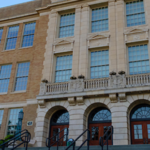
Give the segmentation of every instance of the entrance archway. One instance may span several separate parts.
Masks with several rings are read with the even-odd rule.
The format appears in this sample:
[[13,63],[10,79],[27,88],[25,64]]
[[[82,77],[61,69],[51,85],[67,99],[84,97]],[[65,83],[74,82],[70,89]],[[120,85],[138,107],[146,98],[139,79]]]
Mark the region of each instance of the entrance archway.
[[131,134],[132,144],[150,144],[150,105],[146,104],[142,104],[137,106],[131,111],[130,117],[131,127]]
[[[89,127],[90,132],[91,130],[91,136],[90,145],[99,145],[99,138],[104,135],[108,128],[108,126],[111,126],[111,113],[107,108],[103,107],[99,107],[95,109],[91,111],[91,112],[88,119]],[[111,141],[111,136],[109,140],[109,144],[110,146],[112,142]],[[105,137],[104,138],[105,140]]]
[[[56,112],[55,112],[51,119],[50,132],[50,137],[52,137],[54,136],[56,137],[52,138],[51,143],[52,143],[56,142],[57,138],[56,136],[55,135],[59,132],[65,128],[69,128],[69,114],[67,110],[60,110]],[[66,129],[60,133],[59,136],[61,139],[59,143],[59,146],[64,146],[66,145],[66,141],[67,137],[66,136],[64,137],[63,136],[65,133],[66,135],[67,129]],[[62,138],[60,137],[62,137],[64,138]]]

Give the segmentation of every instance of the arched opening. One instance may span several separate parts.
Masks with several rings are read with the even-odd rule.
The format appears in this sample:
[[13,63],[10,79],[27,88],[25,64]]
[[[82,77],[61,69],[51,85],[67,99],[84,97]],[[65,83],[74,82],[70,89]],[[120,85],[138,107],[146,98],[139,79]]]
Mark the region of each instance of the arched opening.
[[[103,107],[97,107],[99,108],[95,108],[94,111],[93,109],[89,115],[88,121],[89,127],[90,132],[91,130],[91,136],[90,145],[99,145],[99,138],[104,135],[107,130],[110,125],[111,127],[111,113],[107,108]],[[111,141],[111,136],[109,140],[109,144],[110,146],[112,142]],[[107,137],[104,137],[104,141],[106,138]]]
[[[54,135],[54,138],[52,138],[51,143],[54,143],[57,145],[57,143],[54,142],[56,142],[57,138],[60,138],[61,138],[61,140],[60,139],[59,146],[65,146],[66,144],[67,137],[66,136],[64,137],[63,136],[65,133],[66,135],[67,129],[63,130],[64,128],[69,128],[69,114],[67,110],[60,110],[56,112],[55,112],[52,117],[51,119],[50,128],[50,137],[53,137]],[[59,137],[55,136],[57,133],[61,131],[62,129],[63,131],[58,135]],[[62,138],[61,137],[62,137],[64,138]]]
[[132,110],[130,114],[131,130],[131,143],[134,144],[150,144],[150,105],[146,104],[141,104],[132,109]]

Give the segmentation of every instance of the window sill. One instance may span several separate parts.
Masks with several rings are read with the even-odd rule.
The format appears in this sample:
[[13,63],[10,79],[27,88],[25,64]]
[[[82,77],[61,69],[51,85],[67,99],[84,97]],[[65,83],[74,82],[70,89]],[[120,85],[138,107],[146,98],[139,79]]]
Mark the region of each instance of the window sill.
[[22,47],[18,48],[19,50],[24,49],[30,48],[34,46],[29,46],[27,47]]
[[142,24],[144,25],[139,25],[127,27],[126,25],[125,29],[135,28],[142,27],[147,27],[149,25],[147,24]]
[[26,90],[22,91],[16,91],[9,93],[12,94],[17,94],[22,93],[26,93]]
[[0,93],[0,95],[6,95],[8,93],[6,92],[2,93]]
[[7,50],[3,50],[2,52],[7,52],[15,50],[16,49],[11,49]]

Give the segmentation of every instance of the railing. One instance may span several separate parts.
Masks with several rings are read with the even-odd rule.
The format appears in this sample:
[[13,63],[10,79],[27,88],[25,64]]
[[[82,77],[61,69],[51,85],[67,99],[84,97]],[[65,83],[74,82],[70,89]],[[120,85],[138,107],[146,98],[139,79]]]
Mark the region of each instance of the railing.
[[[46,141],[46,147],[48,147],[48,150],[50,150],[50,148],[56,144],[57,144],[57,150],[58,150],[59,143],[62,138],[62,141],[65,136],[66,138],[66,144],[67,146],[68,136],[68,128],[65,128],[59,132],[55,135],[50,138],[47,138]],[[59,137],[60,134],[64,131],[66,130],[67,131],[64,135],[63,133],[63,136]],[[51,140],[55,139],[54,138],[57,140],[55,141],[51,144]]]
[[137,86],[141,86],[150,85],[150,74],[139,74],[137,75],[128,75],[130,76],[122,75],[113,75],[109,78],[105,78],[93,79],[85,80],[81,79],[71,80],[69,82],[57,83],[45,83],[45,85],[42,84],[40,90],[40,94],[38,95],[43,95],[47,94],[47,95],[51,94],[51,95],[60,93],[65,94],[63,93],[76,92],[80,92],[94,90],[108,90],[116,88],[132,87]]
[[103,89],[108,88],[108,86],[109,78],[103,78],[101,79],[95,79],[85,80],[84,83],[85,87],[84,85],[84,89]]
[[[99,140],[99,144],[102,148],[102,150],[103,150],[104,145],[107,144],[107,150],[108,150],[108,141],[111,136],[112,146],[113,144],[113,126],[109,126],[107,130],[103,136],[102,137],[101,136]],[[104,139],[104,138],[105,138],[106,139]],[[104,141],[105,140],[105,143]]]
[[83,147],[82,146],[87,142],[87,150],[89,150],[89,146],[90,136],[90,130],[88,129],[86,129],[83,133],[76,138],[65,150],[67,150],[72,146],[73,146],[73,150],[75,150],[76,141],[82,136],[86,133],[88,133],[88,136],[86,140],[79,146],[77,150],[81,150],[79,149]]
[[146,85],[150,85],[150,74],[142,74],[140,75],[134,75],[126,76],[126,86],[129,87],[133,86]]
[[[9,149],[13,150],[16,149],[18,147],[23,144],[24,144],[25,149],[27,150],[28,148],[28,143],[30,142],[31,136],[31,134],[27,131],[29,130],[24,129],[26,130],[22,130],[21,132],[16,133],[14,137],[6,142],[0,145],[1,149],[4,150],[5,150],[6,147],[10,146],[14,147]],[[20,143],[16,145],[16,141],[20,142]]]
[[68,82],[64,82],[66,83],[56,83],[52,84],[48,83],[46,86],[47,91],[45,92],[50,93],[54,93],[67,92],[68,90]]

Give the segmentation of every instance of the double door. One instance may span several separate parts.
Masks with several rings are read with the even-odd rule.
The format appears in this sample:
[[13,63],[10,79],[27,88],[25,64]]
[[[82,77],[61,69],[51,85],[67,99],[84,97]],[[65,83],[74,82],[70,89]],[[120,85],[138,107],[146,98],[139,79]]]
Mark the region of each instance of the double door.
[[[89,144],[92,145],[99,145],[99,141],[100,137],[101,137],[105,134],[108,129],[109,126],[111,126],[111,123],[101,123],[97,124],[89,124],[89,128],[90,130],[91,136]],[[111,145],[112,145],[112,137],[110,137],[108,141],[108,144]],[[106,139],[106,135],[104,138],[104,143]]]
[[131,131],[132,137],[132,144],[150,144],[150,121],[137,121],[135,122],[131,122],[131,130],[132,132]]
[[[55,126],[51,126],[51,136],[49,137],[53,137],[50,142],[52,144],[50,145],[57,146],[57,139],[59,138],[60,139],[58,145],[61,146],[66,146],[67,134],[66,136],[67,132],[67,129],[63,130],[65,128],[69,128],[69,125],[59,125]],[[58,132],[63,131],[60,133]]]

